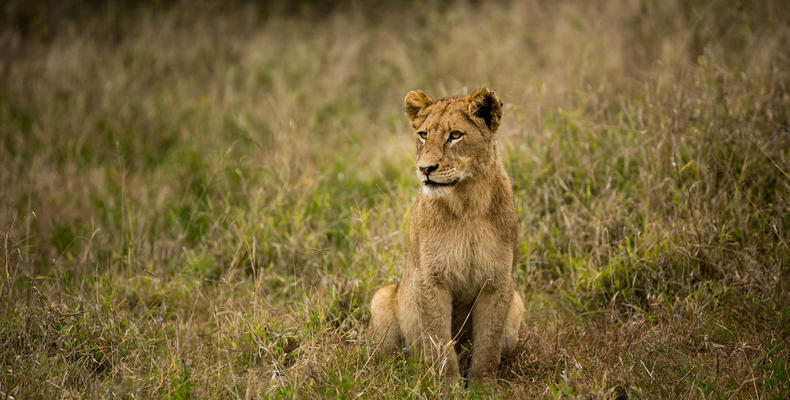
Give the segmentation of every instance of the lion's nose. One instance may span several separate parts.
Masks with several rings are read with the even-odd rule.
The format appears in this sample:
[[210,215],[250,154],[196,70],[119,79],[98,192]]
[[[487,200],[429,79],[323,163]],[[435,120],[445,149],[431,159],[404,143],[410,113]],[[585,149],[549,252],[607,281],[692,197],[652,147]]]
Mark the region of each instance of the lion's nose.
[[425,166],[419,166],[419,170],[421,171],[427,176],[432,172],[438,169],[438,164],[433,164],[435,165]]

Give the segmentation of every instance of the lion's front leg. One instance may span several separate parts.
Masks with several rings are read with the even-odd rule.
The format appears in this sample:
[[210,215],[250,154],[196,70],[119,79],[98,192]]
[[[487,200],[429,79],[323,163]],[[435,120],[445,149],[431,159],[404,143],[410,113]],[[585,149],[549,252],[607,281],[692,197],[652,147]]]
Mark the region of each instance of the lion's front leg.
[[496,287],[488,288],[484,287],[475,303],[472,313],[473,342],[472,357],[469,373],[470,380],[490,383],[494,380],[500,361],[502,349],[505,320],[513,295],[512,284],[501,283]]
[[421,338],[423,351],[426,363],[433,371],[445,374],[446,381],[451,384],[457,382],[460,376],[458,363],[451,335],[452,298],[448,290],[433,284],[421,284],[418,289],[418,308],[421,328]]

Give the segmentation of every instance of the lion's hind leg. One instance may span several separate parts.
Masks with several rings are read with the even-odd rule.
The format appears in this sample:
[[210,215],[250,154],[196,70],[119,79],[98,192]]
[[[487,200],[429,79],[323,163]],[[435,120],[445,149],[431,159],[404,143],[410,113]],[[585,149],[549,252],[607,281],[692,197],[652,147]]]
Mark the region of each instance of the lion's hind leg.
[[515,351],[519,338],[519,332],[524,312],[524,306],[521,297],[515,290],[513,296],[506,318],[504,330],[503,334],[502,355],[505,356],[511,355]]
[[401,331],[397,316],[397,284],[391,284],[381,288],[375,293],[371,302],[371,317],[368,329],[368,337],[374,341],[374,345],[380,354],[389,354],[395,352],[401,347],[402,339]]

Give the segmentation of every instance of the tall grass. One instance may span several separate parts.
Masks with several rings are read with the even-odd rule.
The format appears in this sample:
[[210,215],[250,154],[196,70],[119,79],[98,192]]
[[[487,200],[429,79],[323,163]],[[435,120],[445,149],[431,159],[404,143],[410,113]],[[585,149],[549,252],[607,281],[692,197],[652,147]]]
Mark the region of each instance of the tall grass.
[[[514,186],[522,252],[515,273],[527,310],[518,356],[503,361],[495,394],[503,397],[704,398],[783,398],[790,389],[788,370],[790,235],[790,14],[781,2],[526,2],[449,2],[418,6],[354,4],[287,9],[205,5],[107,6],[74,14],[16,14],[17,2],[3,18],[25,22],[7,25],[0,35],[0,394],[19,398],[185,398],[434,397],[441,389],[419,359],[403,355],[378,361],[363,338],[371,292],[400,275],[407,250],[408,213],[418,187],[413,175],[414,152],[400,102],[408,90],[419,88],[439,97],[488,86],[506,103],[498,141]],[[489,396],[488,388],[468,388],[459,397]]]

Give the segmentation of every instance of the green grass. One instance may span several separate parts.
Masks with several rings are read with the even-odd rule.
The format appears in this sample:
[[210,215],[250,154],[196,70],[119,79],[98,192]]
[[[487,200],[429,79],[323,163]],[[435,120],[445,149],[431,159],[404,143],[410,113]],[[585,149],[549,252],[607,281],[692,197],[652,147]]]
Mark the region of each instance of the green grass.
[[[790,389],[787,367],[790,347],[790,14],[781,2],[654,2],[643,4],[533,1],[508,4],[444,2],[424,7],[358,4],[251,7],[179,4],[28,9],[12,1],[0,20],[0,129],[0,398],[393,398],[509,398],[783,398]],[[496,389],[469,387],[447,395],[418,358],[401,355],[378,360],[363,336],[372,292],[401,275],[407,251],[408,214],[418,187],[413,175],[414,149],[401,104],[406,92],[418,87],[439,98],[483,86],[492,87],[506,104],[498,144],[512,180],[520,223],[521,256],[513,273],[527,309],[517,356],[503,360]]]

